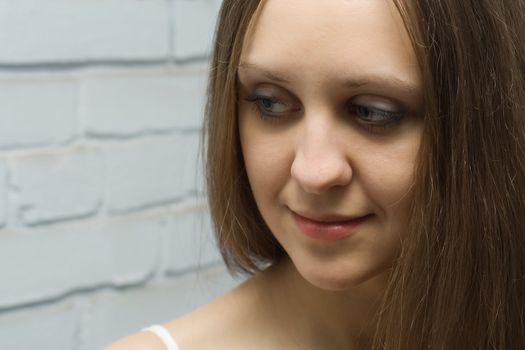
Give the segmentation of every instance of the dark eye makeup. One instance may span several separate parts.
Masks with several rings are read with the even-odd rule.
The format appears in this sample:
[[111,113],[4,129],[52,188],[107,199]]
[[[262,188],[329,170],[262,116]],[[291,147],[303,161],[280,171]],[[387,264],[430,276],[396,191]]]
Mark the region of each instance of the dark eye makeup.
[[390,111],[376,107],[362,104],[349,103],[348,108],[349,113],[356,117],[357,122],[367,128],[377,128],[379,127],[385,129],[392,127],[400,123],[407,113],[407,112],[401,110],[399,111]]
[[[368,132],[379,131],[393,127],[399,124],[408,113],[405,109],[392,102],[385,102],[385,98],[377,98],[377,102],[374,104],[374,97],[369,96],[365,98],[358,96],[348,101],[345,107],[346,113]],[[273,95],[267,91],[263,93],[256,91],[243,99],[250,103],[253,109],[263,121],[275,123],[283,122],[289,117],[295,115],[301,111],[301,106],[294,102],[285,101]]]
[[259,115],[261,119],[275,122],[293,113],[299,112],[301,109],[299,106],[289,103],[284,102],[275,97],[264,95],[253,95],[244,99],[251,103],[253,108]]

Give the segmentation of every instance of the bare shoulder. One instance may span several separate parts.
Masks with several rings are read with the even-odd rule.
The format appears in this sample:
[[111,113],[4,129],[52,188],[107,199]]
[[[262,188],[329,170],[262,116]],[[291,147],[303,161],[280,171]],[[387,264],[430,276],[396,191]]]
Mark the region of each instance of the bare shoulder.
[[[253,289],[248,281],[219,297],[191,312],[181,317],[163,325],[168,331],[181,349],[203,350],[214,349],[242,349],[238,342],[243,339],[239,335],[247,333],[242,330],[247,327],[254,327],[253,322],[258,319],[254,316],[253,308],[258,304],[254,300]],[[107,346],[102,350],[165,350],[165,346],[159,338],[151,332],[140,332],[121,339]]]
[[247,348],[240,345],[246,333],[245,329],[249,328],[256,329],[254,323],[258,320],[255,316],[254,308],[257,304],[254,300],[249,284],[245,283],[222,296],[188,314],[165,325],[168,330],[176,341],[181,349],[203,350],[214,349],[243,349]]
[[[190,349],[195,350],[204,349],[204,347],[200,346],[197,340],[202,338],[202,334],[213,332],[212,324],[215,322],[214,316],[223,303],[227,296],[222,296],[188,314],[163,325],[181,349]],[[107,346],[102,350],[165,350],[166,347],[157,335],[151,332],[141,332],[127,336]]]
[[126,337],[119,340],[102,349],[105,350],[165,350],[165,347],[161,340],[154,334],[150,332],[140,332]]

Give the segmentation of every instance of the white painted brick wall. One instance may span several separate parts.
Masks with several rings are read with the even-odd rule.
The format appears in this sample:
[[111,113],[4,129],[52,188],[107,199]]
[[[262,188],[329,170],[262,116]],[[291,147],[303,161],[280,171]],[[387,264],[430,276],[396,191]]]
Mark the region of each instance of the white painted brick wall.
[[[75,135],[78,98],[78,87],[73,80],[61,79],[45,79],[24,77],[17,79],[5,77],[0,82],[0,114],[2,121],[0,131],[0,148],[17,148],[25,146],[35,146],[51,144],[59,144],[73,139]],[[45,117],[42,116],[42,111],[45,111]]]
[[56,151],[30,154],[14,158],[11,162],[12,176],[12,187],[16,191],[17,199],[15,205],[15,218],[25,224],[31,225],[53,221],[67,220],[79,217],[89,216],[97,211],[102,202],[104,186],[104,164],[101,152],[94,149],[80,148],[75,148],[64,151]]
[[0,264],[0,272],[3,282],[0,286],[0,307],[11,307],[36,300],[53,298],[73,290],[101,285],[113,285],[117,286],[139,282],[155,272],[159,257],[160,238],[166,226],[160,219],[148,219],[127,218],[110,221],[106,220],[85,224],[79,223],[21,231],[3,232],[0,247],[0,256],[10,264]]
[[168,273],[174,274],[193,269],[201,265],[209,264],[219,259],[218,251],[215,248],[215,241],[211,234],[210,223],[209,217],[202,212],[189,212],[182,215],[176,219],[170,220],[170,226],[168,240],[166,244],[167,268]]
[[8,209],[7,206],[8,202],[7,199],[8,193],[7,168],[5,162],[2,160],[0,160],[0,227],[4,226],[6,222]]
[[15,63],[66,62],[93,60],[109,60],[122,59],[126,60],[165,59],[169,56],[170,20],[170,0],[74,0],[57,0],[49,1],[27,0],[0,0],[0,62]]
[[183,133],[181,140],[181,147],[184,153],[183,167],[185,170],[182,179],[182,186],[188,190],[190,194],[202,194],[204,191],[203,165],[200,151],[201,149],[201,134],[200,133]]
[[131,76],[127,75],[106,77],[87,80],[83,87],[83,116],[86,132],[89,136],[131,136],[149,132],[164,132],[172,130],[189,129],[197,130],[201,127],[203,113],[202,109],[206,84],[204,70],[194,71],[164,71],[145,72],[140,75]]
[[0,349],[93,350],[152,323],[162,323],[177,317],[223,293],[238,283],[229,277],[217,251],[205,203],[199,145],[206,85],[207,61],[220,0],[56,0],[49,2],[38,0],[0,0],[0,205]]
[[199,1],[191,0],[180,0],[175,2],[174,10],[175,18],[175,32],[173,36],[173,45],[175,49],[175,57],[178,59],[186,59],[194,57],[203,57],[210,51],[213,35],[213,31],[216,23],[215,19],[219,9],[221,2],[220,0],[203,0]]
[[[132,289],[118,293],[101,293],[89,299],[87,323],[83,327],[83,347],[79,350],[98,349],[112,340],[122,337],[132,332],[136,332],[142,328],[157,323],[163,323],[192,310],[209,300],[210,295],[219,295],[232,288],[235,284],[233,280],[226,280],[224,276],[226,272],[223,267],[214,267],[197,274],[186,274],[178,277],[177,282],[168,284],[164,283],[148,287],[144,289]],[[139,307],[145,311],[139,315],[134,311]]]
[[182,198],[190,190],[184,186],[184,173],[192,171],[183,167],[186,149],[183,144],[181,135],[167,137],[158,137],[154,139],[126,143],[109,148],[107,152],[108,172],[108,207],[111,212],[120,212],[134,210],[146,207],[171,203]]
[[12,312],[0,317],[0,349],[26,350],[43,349],[76,349],[77,345],[78,317],[78,311],[74,303],[69,301],[55,305],[34,307],[30,309]]

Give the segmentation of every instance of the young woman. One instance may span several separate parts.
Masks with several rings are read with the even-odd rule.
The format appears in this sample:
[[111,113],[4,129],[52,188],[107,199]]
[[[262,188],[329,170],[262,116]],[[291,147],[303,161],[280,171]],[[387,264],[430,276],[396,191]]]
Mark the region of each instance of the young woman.
[[525,4],[524,0],[397,0],[269,0],[263,1],[225,0],[220,15],[210,78],[206,120],[208,197],[220,248],[230,272],[252,275],[244,284],[200,309],[151,332],[140,332],[113,345],[110,349],[156,349],[175,348],[175,339],[181,350],[220,349],[404,349],[517,349],[525,347]]

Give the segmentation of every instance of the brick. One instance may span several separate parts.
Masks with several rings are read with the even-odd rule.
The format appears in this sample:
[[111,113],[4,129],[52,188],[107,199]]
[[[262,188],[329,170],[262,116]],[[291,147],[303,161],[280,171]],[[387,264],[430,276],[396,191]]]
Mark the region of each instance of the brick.
[[[0,128],[0,148],[11,148],[15,147],[62,143],[74,139],[76,125],[78,97],[78,87],[73,81],[63,80],[20,80],[0,79],[0,114],[2,118],[2,128]],[[45,110],[45,117],[41,114]]]
[[173,218],[170,222],[167,247],[165,253],[167,256],[167,273],[174,274],[206,265],[220,262],[221,258],[212,231],[208,212],[204,210],[186,212]]
[[175,31],[173,37],[175,51],[174,55],[176,59],[186,59],[196,57],[202,57],[206,56],[210,53],[215,25],[221,2],[220,0],[175,0],[175,4],[174,8],[175,14]]
[[43,349],[66,350],[76,349],[76,330],[78,326],[78,312],[75,306],[70,302],[55,305],[35,307],[27,310],[4,313],[0,314],[0,349],[9,349],[24,350]]
[[108,207],[111,212],[116,213],[167,204],[180,200],[188,195],[193,189],[187,187],[188,175],[196,170],[185,168],[187,156],[193,151],[186,146],[186,137],[179,135],[167,137],[158,137],[154,139],[145,139],[121,144],[117,144],[107,148],[108,172]]
[[88,340],[85,349],[99,349],[120,338],[136,332],[145,327],[155,324],[162,324],[174,319],[192,310],[231,289],[239,283],[233,280],[227,273],[225,267],[219,266],[200,271],[198,274],[193,273],[181,276],[171,280],[137,289],[123,291],[118,294],[105,292],[91,298],[92,303],[85,329],[86,333],[84,337]]
[[170,3],[165,0],[111,0],[99,1],[79,0],[72,2],[68,0],[55,0],[51,2],[28,0],[16,0],[4,5],[0,12],[0,62],[15,63],[53,62],[124,59],[155,59],[168,57],[169,53]]
[[182,169],[184,169],[182,180],[182,185],[189,193],[196,194],[204,194],[203,160],[201,154],[202,149],[200,144],[201,138],[201,134],[197,132],[181,134],[181,143],[184,150],[184,155],[182,163]]
[[63,295],[68,292],[105,285],[124,285],[136,283],[151,275],[156,271],[160,238],[165,227],[162,219],[125,217],[117,220],[58,225],[28,230],[7,231],[0,234],[0,256],[10,264],[0,264],[0,273],[2,280],[0,287],[0,308],[44,300]]
[[200,128],[203,120],[203,110],[206,85],[206,79],[204,71],[195,72],[155,72],[116,77],[101,77],[89,79],[84,86],[84,97],[83,103],[85,131],[86,135],[103,136],[114,135],[125,136],[151,132],[164,132],[175,129],[183,130]]
[[8,191],[7,168],[5,162],[2,160],[0,160],[0,227],[5,225],[7,217],[7,212],[8,204],[7,200],[8,196]]
[[63,151],[51,151],[26,155],[13,158],[10,162],[12,170],[12,185],[16,191],[16,200],[14,204],[17,217],[22,223],[31,225],[88,216],[96,213],[103,199],[104,181],[104,164],[102,154],[93,149],[83,148],[76,148]]

